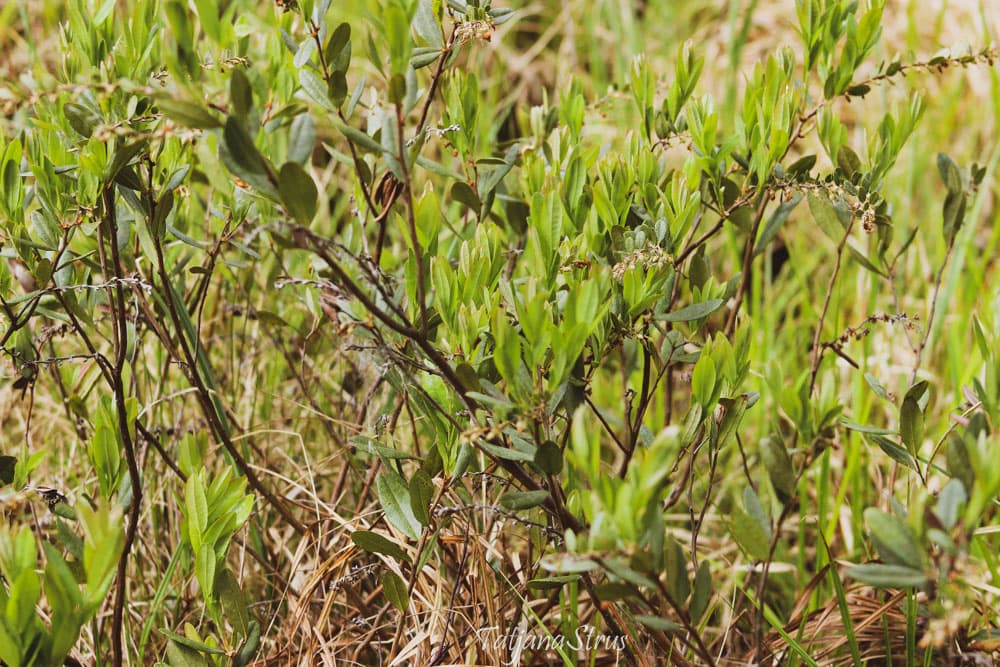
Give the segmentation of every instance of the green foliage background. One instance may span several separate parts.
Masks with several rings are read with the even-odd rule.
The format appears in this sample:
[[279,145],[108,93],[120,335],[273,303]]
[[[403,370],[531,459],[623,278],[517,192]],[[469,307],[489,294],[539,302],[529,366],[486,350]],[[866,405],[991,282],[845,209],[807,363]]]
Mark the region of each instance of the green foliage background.
[[[995,9],[944,2],[936,15],[919,3],[817,0],[710,3],[538,2],[520,5],[427,1],[255,3],[242,0],[13,0],[0,7],[0,314],[4,527],[0,534],[0,659],[11,665],[62,663],[279,664],[508,663],[513,654],[481,633],[570,637],[586,627],[625,640],[624,659],[641,664],[740,661],[846,665],[891,656],[925,664],[992,649],[997,618],[996,499],[999,490],[1000,328],[994,189],[1000,92],[994,66]],[[521,664],[579,663],[617,650],[560,646],[520,653]]]

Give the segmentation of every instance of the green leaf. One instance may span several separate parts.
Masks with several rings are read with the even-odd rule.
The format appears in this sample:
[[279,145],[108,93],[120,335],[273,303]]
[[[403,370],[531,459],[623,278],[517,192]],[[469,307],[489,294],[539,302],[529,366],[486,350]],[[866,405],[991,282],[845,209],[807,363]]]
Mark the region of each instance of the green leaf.
[[[527,583],[528,587],[535,590],[553,590],[561,588],[567,583],[572,583],[580,580],[580,575],[561,575],[556,576],[531,579]],[[603,597],[600,599],[607,599]]]
[[901,438],[911,456],[915,458],[923,439],[924,423],[924,415],[919,403],[928,387],[927,381],[921,381],[910,388],[904,398],[899,415],[899,427]]
[[952,243],[959,230],[964,220],[967,204],[964,192],[949,191],[946,196],[942,211],[943,221],[943,235],[947,243]]
[[451,191],[451,195],[453,199],[463,204],[478,215],[480,211],[482,204],[478,194],[465,181],[456,181],[452,186]]
[[847,228],[843,223],[833,204],[826,195],[817,195],[811,192],[808,195],[809,207],[814,219],[823,231],[830,239],[839,244],[842,239]]
[[298,71],[299,75],[299,81],[303,89],[310,98],[318,104],[329,111],[336,112],[337,108],[330,99],[330,92],[326,83],[310,69],[303,68]]
[[967,502],[968,497],[962,482],[957,479],[951,479],[944,487],[939,494],[935,512],[946,530],[950,530],[955,526],[960,515],[961,507]]
[[[204,655],[172,638],[166,646],[166,656],[170,667],[209,667],[210,664]],[[185,640],[188,639],[178,635],[173,635]],[[160,631],[165,634],[165,630]]]
[[[780,229],[792,212],[802,199],[802,195],[797,194],[790,199],[781,203],[772,215],[759,237],[754,248],[753,253],[755,257],[761,254],[774,238]],[[815,155],[806,157],[812,157],[812,163],[815,163]]]
[[338,73],[342,74],[347,71],[350,62],[351,52],[351,29],[348,23],[342,22],[334,31],[326,45],[324,52],[327,63],[333,73]]
[[923,563],[922,555],[913,531],[903,521],[900,517],[886,513],[876,508],[867,508],[864,514],[871,536],[881,558],[889,564],[900,565],[917,570],[921,570]]
[[216,587],[227,619],[236,631],[241,635],[246,636],[249,630],[252,619],[250,612],[250,600],[231,571],[224,566],[216,578]]
[[881,435],[894,435],[896,432],[890,429],[860,424],[842,417],[840,421],[842,425],[850,430],[866,434]]
[[253,106],[253,94],[251,85],[248,78],[242,70],[238,68],[232,71],[230,82],[230,97],[233,109],[234,115],[245,123]]
[[888,401],[890,400],[887,392],[875,376],[869,373],[865,373],[864,376],[865,381],[877,396],[882,399]]
[[296,116],[291,125],[287,160],[305,165],[309,162],[316,143],[317,133],[315,121],[310,113],[306,112]]
[[429,474],[422,469],[418,469],[411,478],[409,484],[411,507],[414,515],[423,526],[427,526],[431,523],[430,508],[433,501],[435,487]]
[[237,653],[233,660],[233,667],[245,667],[250,664],[259,651],[261,642],[260,637],[260,624],[254,619],[250,624],[249,631],[247,638],[243,645]]
[[698,623],[706,611],[711,598],[712,588],[711,571],[707,560],[702,560],[695,578],[694,587],[689,608],[692,622]]
[[702,354],[695,366],[694,370],[692,374],[691,387],[692,395],[704,409],[710,408],[711,400],[714,394],[716,384],[717,376],[715,365],[709,354]]
[[432,0],[418,0],[416,11],[413,20],[413,27],[416,33],[426,42],[431,46],[439,50],[444,46],[444,42],[440,23],[434,11]]
[[946,447],[946,457],[947,469],[950,475],[962,482],[964,489],[974,489],[976,483],[977,475],[975,468],[973,468],[968,448],[964,438],[954,432],[948,439]]
[[219,16],[219,3],[215,0],[194,0],[205,33],[212,41],[217,43],[220,41],[221,31]]
[[[234,163],[240,169],[238,175],[262,176],[266,173],[264,167],[263,158],[255,146],[253,141],[237,117],[229,116],[226,121],[223,133],[223,143]],[[250,180],[244,176],[244,180]]]
[[202,590],[202,594],[206,600],[210,600],[214,599],[214,586],[217,563],[215,550],[213,544],[203,543],[196,553],[195,562],[195,573]]
[[413,9],[412,4],[405,9],[400,3],[389,3],[380,14],[384,28],[384,38],[387,43],[390,57],[390,70],[392,75],[402,75],[408,65],[409,56],[412,48],[412,41],[409,34],[410,22],[412,15],[408,15],[406,9]]
[[926,576],[922,571],[908,567],[897,565],[872,563],[849,567],[846,571],[847,575],[864,583],[877,588],[900,588],[923,587],[928,581]]
[[186,504],[189,539],[196,554],[200,551],[201,539],[204,534],[208,524],[208,509],[207,500],[203,484],[204,484],[203,472],[199,472],[189,477],[186,484]]
[[737,543],[748,555],[756,561],[763,561],[768,558],[770,551],[771,530],[768,518],[760,502],[752,488],[748,486],[743,489],[743,507],[733,506],[729,523],[729,529]]
[[349,141],[357,147],[372,153],[381,154],[384,148],[371,136],[344,123],[333,121],[333,123]]
[[77,103],[69,102],[64,105],[63,109],[63,113],[73,130],[85,138],[89,138],[93,133],[94,129],[102,122],[101,116],[88,107]]
[[166,98],[158,98],[156,102],[157,108],[168,117],[179,125],[191,128],[208,130],[223,127],[223,123],[204,107],[193,102]]
[[101,25],[111,16],[116,4],[116,0],[105,0],[93,17],[93,24],[98,26]]
[[764,438],[761,442],[761,458],[771,482],[780,500],[786,504],[796,496],[796,479],[793,464],[784,444],[779,437],[772,436]]
[[535,451],[534,463],[540,467],[546,474],[553,475],[557,475],[562,471],[563,465],[563,451],[555,441],[547,440]]
[[[496,445],[486,442],[481,442],[478,446],[486,452],[496,458],[510,461],[531,462],[535,460],[537,449],[529,452],[509,447]],[[470,391],[467,395],[474,397],[478,400],[482,401],[490,397]]]
[[381,534],[370,531],[360,530],[352,533],[351,538],[355,545],[369,553],[386,555],[401,561],[410,562],[410,557],[400,546]]
[[665,566],[666,582],[669,593],[674,600],[681,602],[687,599],[690,592],[690,583],[687,573],[687,563],[680,545],[674,538],[668,537],[665,552]]
[[848,245],[847,247],[853,259],[866,269],[871,272],[884,278],[888,277],[884,271],[876,266],[873,262],[851,245]]
[[682,626],[674,622],[657,616],[641,615],[636,615],[635,620],[652,629],[661,632],[678,632],[682,630]]
[[413,51],[410,61],[410,65],[412,69],[417,70],[427,66],[437,61],[441,57],[442,52],[439,48],[429,47],[419,47]]
[[881,435],[875,434],[865,434],[866,439],[873,443],[894,460],[916,471],[913,457],[902,447],[892,440]]
[[329,96],[334,105],[338,108],[342,105],[347,95],[347,81],[344,72],[334,72],[330,74]]
[[398,474],[390,472],[380,475],[377,479],[376,484],[377,494],[382,508],[388,521],[405,535],[415,540],[419,538],[423,528],[412,512],[409,489],[406,484]]
[[523,510],[535,507],[541,505],[549,496],[548,490],[521,491],[516,491],[508,492],[502,495],[499,500],[500,506],[508,510],[513,511]]
[[382,458],[391,460],[414,459],[420,458],[413,453],[381,445],[376,441],[370,438],[363,436],[356,436],[351,438],[350,442],[357,447],[359,452],[376,455]]
[[301,165],[296,162],[287,162],[281,168],[279,175],[279,193],[286,208],[299,225],[308,226],[316,215],[318,204],[318,192],[314,181]]
[[850,179],[861,167],[861,161],[855,151],[848,146],[845,145],[840,147],[837,157],[837,167]]
[[942,181],[949,192],[961,192],[963,188],[961,173],[958,167],[952,159],[946,153],[938,152],[936,161],[940,176]]
[[386,570],[381,577],[381,583],[387,599],[403,614],[409,605],[409,596],[406,583],[397,575],[394,572]]
[[170,631],[169,629],[164,628],[159,631],[169,639],[177,644],[201,653],[216,655],[225,655],[226,651],[218,647],[212,646],[204,642]]
[[689,305],[673,312],[657,316],[657,320],[672,322],[685,322],[700,319],[716,311],[725,302],[721,299],[711,299],[704,302]]

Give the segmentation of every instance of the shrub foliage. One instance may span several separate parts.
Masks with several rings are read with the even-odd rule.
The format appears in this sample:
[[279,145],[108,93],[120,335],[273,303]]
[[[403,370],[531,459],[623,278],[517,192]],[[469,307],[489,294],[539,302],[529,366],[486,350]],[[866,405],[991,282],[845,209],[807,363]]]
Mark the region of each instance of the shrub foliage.
[[[962,334],[969,371],[951,379],[933,368],[942,279],[957,246],[965,254],[987,167],[959,165],[942,151],[920,185],[939,194],[937,210],[918,226],[894,216],[891,181],[929,101],[910,92],[862,133],[850,111],[896,84],[994,60],[992,51],[878,61],[884,1],[796,0],[797,41],[754,65],[726,104],[703,92],[704,57],[693,43],[682,44],[665,72],[640,55],[603,98],[580,79],[559,80],[532,103],[510,97],[479,66],[496,38],[517,33],[518,12],[475,0],[383,0],[347,10],[328,0],[284,0],[263,8],[238,0],[65,0],[57,54],[38,51],[31,75],[5,82],[13,101],[0,129],[0,331],[8,395],[35,424],[4,434],[3,482],[14,492],[49,501],[33,523],[20,515],[0,532],[0,658],[8,665],[60,665],[73,652],[116,664],[245,665],[266,657],[283,664],[574,663],[613,653],[635,663],[717,664],[720,659],[852,663],[893,654],[915,664],[988,643],[998,582],[991,535],[1000,485],[1000,318],[984,307]],[[926,294],[925,317],[873,308],[909,292]],[[896,368],[874,362],[868,334],[888,329]],[[790,301],[792,271],[820,297]],[[784,326],[797,332],[779,354],[769,349]]]

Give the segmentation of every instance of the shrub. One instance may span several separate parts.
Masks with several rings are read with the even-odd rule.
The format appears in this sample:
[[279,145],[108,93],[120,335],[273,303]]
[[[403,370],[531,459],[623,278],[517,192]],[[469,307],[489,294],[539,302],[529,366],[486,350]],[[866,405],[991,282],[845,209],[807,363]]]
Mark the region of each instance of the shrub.
[[[260,652],[288,662],[500,662],[565,663],[620,652],[635,662],[864,660],[904,654],[908,663],[945,658],[991,624],[996,565],[990,549],[1000,469],[995,450],[1000,391],[1000,324],[988,307],[969,319],[970,370],[954,380],[926,371],[950,260],[971,246],[964,231],[988,168],[935,157],[942,187],[937,226],[901,224],[891,197],[894,169],[926,110],[919,93],[897,102],[865,136],[852,131],[845,107],[905,79],[993,61],[993,50],[876,62],[885,2],[796,1],[798,44],[769,53],[723,106],[699,87],[706,60],[691,41],[678,47],[670,73],[638,55],[620,92],[600,101],[579,77],[560,81],[532,107],[483,82],[475,56],[518,15],[483,2],[385,0],[347,21],[329,0],[298,0],[256,12],[248,2],[132,0],[121,14],[115,1],[66,0],[59,67],[39,68],[1,129],[3,345],[22,404],[50,410],[53,431],[83,448],[31,439],[6,462],[7,481],[20,490],[48,453],[72,470],[50,526],[35,526],[46,555],[41,567],[30,530],[0,536],[0,566],[6,579],[0,657],[10,665],[59,663],[89,622],[86,650],[117,665],[161,658],[171,665],[249,664]],[[889,354],[909,357],[904,369],[881,373],[864,338],[889,326],[901,332]],[[927,319],[875,309],[917,289],[928,294]],[[606,105],[626,128],[603,134]],[[797,299],[785,262],[811,290]],[[928,256],[936,263],[930,278],[910,267]],[[873,640],[867,614],[873,605],[882,616]],[[109,590],[110,619],[93,620]]]

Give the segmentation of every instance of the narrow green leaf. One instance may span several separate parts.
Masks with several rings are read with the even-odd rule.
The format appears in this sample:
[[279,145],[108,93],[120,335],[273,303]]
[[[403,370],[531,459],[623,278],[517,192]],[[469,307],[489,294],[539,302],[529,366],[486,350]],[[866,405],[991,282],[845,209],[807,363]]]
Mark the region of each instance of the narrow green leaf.
[[962,192],[950,191],[946,196],[942,211],[943,221],[943,235],[946,242],[951,243],[959,231],[964,220],[967,203],[965,194]]
[[260,625],[256,620],[252,620],[249,629],[247,637],[243,645],[234,657],[233,662],[233,667],[245,667],[250,664],[259,651],[261,642],[260,633]]
[[957,479],[951,479],[944,487],[939,494],[935,512],[946,530],[950,530],[955,526],[960,515],[961,507],[967,502],[968,497],[962,482]]
[[690,593],[691,587],[687,572],[687,562],[680,544],[671,537],[667,537],[664,553],[665,559],[665,571],[667,588],[672,598],[679,602],[685,601]]
[[[538,578],[532,579],[527,582],[528,587],[535,590],[554,590],[562,587],[567,583],[575,582],[580,580],[580,575],[566,575]],[[601,599],[607,599],[602,597]]]
[[189,477],[186,484],[186,506],[190,540],[196,553],[200,548],[201,537],[204,533],[208,524],[208,511],[207,500],[203,484],[203,478],[199,473]]
[[852,258],[856,261],[863,267],[869,271],[883,278],[888,278],[887,274],[864,255],[851,245],[847,245],[848,249],[851,254]]
[[433,500],[435,488],[432,480],[428,473],[421,469],[418,469],[411,478],[409,484],[411,507],[414,515],[423,526],[428,526],[431,520],[430,513],[431,504]]
[[245,122],[253,106],[253,94],[251,85],[245,73],[241,69],[237,68],[232,71],[230,82],[230,98],[235,116]]
[[894,460],[914,470],[916,469],[913,457],[902,447],[893,440],[877,434],[865,434],[866,439],[873,443]]
[[878,435],[894,435],[896,432],[890,429],[860,424],[847,419],[848,418],[841,418],[840,422],[845,427],[851,430],[862,433]]
[[311,69],[303,68],[298,71],[299,75],[299,81],[303,89],[310,98],[318,104],[329,111],[335,112],[337,108],[330,100],[328,85],[317,75]]
[[890,400],[887,392],[875,376],[869,373],[865,373],[864,376],[865,381],[877,396],[882,399],[888,401]]
[[101,117],[97,113],[85,106],[77,103],[69,102],[64,105],[63,109],[63,113],[73,129],[84,138],[88,138],[92,135],[94,130],[102,121]]
[[266,173],[263,164],[263,158],[255,146],[253,140],[244,128],[239,119],[234,116],[229,116],[226,121],[223,133],[223,143],[233,161],[244,173],[254,175],[262,175]]
[[351,538],[355,545],[369,553],[386,555],[401,561],[410,562],[409,556],[400,546],[381,534],[370,531],[360,530],[352,533]]
[[295,117],[291,124],[288,151],[288,161],[295,162],[303,165],[308,164],[315,146],[317,137],[317,131],[315,121],[310,113],[306,112]]
[[840,148],[837,157],[838,168],[849,178],[853,176],[861,167],[861,162],[856,152],[848,146],[845,145]]
[[717,373],[714,362],[709,355],[703,354],[696,364],[692,374],[691,387],[692,395],[705,410],[709,409],[712,398],[715,392],[715,388],[717,379]]
[[711,299],[707,301],[686,306],[676,311],[657,316],[657,320],[672,322],[683,322],[695,320],[702,318],[716,311],[725,302],[721,299]]
[[[753,253],[755,257],[761,254],[775,237],[780,229],[792,212],[802,199],[802,195],[797,194],[790,199],[781,203],[772,215],[759,237],[754,248]],[[815,163],[815,156],[812,156],[812,163]]]
[[179,634],[164,628],[159,631],[170,640],[180,645],[202,653],[216,655],[225,655],[225,650]]
[[382,508],[388,521],[405,535],[415,540],[419,538],[423,528],[414,515],[411,505],[409,489],[401,477],[395,473],[390,472],[380,475],[377,479],[376,484],[377,494]]
[[305,226],[309,225],[315,216],[318,208],[318,192],[314,181],[301,165],[296,162],[287,162],[282,167],[279,173],[279,193],[286,209],[299,224]]
[[682,630],[682,626],[672,621],[660,617],[645,615],[636,615],[635,619],[642,624],[654,630],[662,632],[677,632]]
[[767,559],[769,552],[769,537],[753,517],[741,508],[737,507],[733,511],[732,519],[729,523],[729,529],[738,545],[752,558],[756,561],[763,561]]
[[333,72],[343,73],[347,71],[350,62],[351,54],[351,29],[349,23],[343,22],[335,29],[328,42],[324,50],[327,63]]
[[224,126],[221,121],[204,107],[193,102],[168,98],[157,98],[156,103],[157,108],[168,117],[181,126],[198,129],[214,129]]
[[700,621],[708,607],[711,598],[712,590],[712,586],[711,573],[708,560],[703,559],[698,569],[695,579],[690,605],[691,621],[697,624]]
[[770,518],[754,489],[749,485],[744,487],[742,495],[744,506],[749,516],[753,518],[768,540],[772,538]]
[[867,508],[864,514],[873,542],[883,560],[890,564],[899,565],[918,570],[922,568],[923,561],[921,552],[913,532],[900,517],[886,513],[876,508]]
[[940,176],[942,181],[949,192],[959,192],[963,189],[961,173],[955,162],[946,153],[938,152],[936,161]]
[[915,457],[923,439],[924,423],[924,415],[920,403],[927,388],[927,381],[922,381],[913,386],[907,393],[900,408],[899,421],[899,427],[901,438],[911,456]]
[[786,504],[796,496],[796,478],[794,468],[786,447],[779,437],[773,436],[763,438],[761,442],[761,458],[771,482],[780,500]]
[[849,567],[846,571],[847,575],[861,582],[877,588],[901,588],[922,587],[928,582],[927,577],[922,571],[905,566],[886,564],[872,563]]
[[214,0],[194,0],[202,26],[207,36],[214,42],[218,43],[221,36],[221,26],[219,18],[219,4]]
[[417,6],[413,20],[413,27],[418,36],[419,36],[432,47],[439,49],[444,46],[444,42],[440,23],[433,9],[433,4],[432,0],[418,0]]
[[334,121],[333,123],[344,135],[349,141],[357,147],[369,152],[380,154],[383,152],[383,147],[371,136],[344,123]]
[[397,575],[393,572],[388,570],[381,575],[381,583],[386,597],[401,613],[405,612],[409,605],[409,596],[406,583]]
[[441,49],[430,47],[419,47],[413,51],[410,61],[411,69],[418,70],[435,62],[441,57],[442,53]]
[[545,490],[535,490],[520,492],[514,491],[503,494],[499,500],[499,504],[504,508],[511,511],[523,510],[535,507],[541,505],[549,496],[549,492]]
[[809,207],[814,219],[826,235],[836,243],[840,243],[846,230],[846,226],[842,224],[841,220],[829,198],[825,195],[817,195],[811,192],[808,196]]

